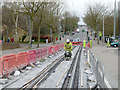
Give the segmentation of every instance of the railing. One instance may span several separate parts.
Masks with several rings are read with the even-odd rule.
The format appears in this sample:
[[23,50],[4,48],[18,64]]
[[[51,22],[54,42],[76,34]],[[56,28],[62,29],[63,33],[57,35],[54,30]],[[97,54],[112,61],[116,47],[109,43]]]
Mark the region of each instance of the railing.
[[90,54],[89,52],[90,60],[90,64],[96,79],[97,83],[97,85],[101,88],[108,88],[105,81],[104,72],[104,66],[99,62],[101,61],[98,61],[96,57],[94,55],[91,50],[89,50]]

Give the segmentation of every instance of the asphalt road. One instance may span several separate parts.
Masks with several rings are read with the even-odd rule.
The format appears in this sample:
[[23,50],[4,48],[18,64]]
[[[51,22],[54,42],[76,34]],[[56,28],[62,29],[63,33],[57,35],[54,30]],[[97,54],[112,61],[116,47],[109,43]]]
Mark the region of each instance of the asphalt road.
[[75,39],[79,38],[82,42],[86,37],[86,33],[81,31],[80,29],[80,32],[75,34],[76,35],[72,35],[72,36],[68,38],[71,39]]

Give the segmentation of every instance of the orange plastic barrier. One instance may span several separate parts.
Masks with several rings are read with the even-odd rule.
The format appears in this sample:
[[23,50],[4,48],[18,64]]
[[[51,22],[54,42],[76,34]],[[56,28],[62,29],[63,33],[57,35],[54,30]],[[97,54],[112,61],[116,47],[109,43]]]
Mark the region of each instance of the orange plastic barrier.
[[41,53],[42,51],[41,55],[42,60],[43,59],[48,56],[48,47],[44,48],[43,47]]
[[42,54],[41,50],[43,49],[36,49],[35,52],[35,58],[37,59],[41,59],[41,52]]
[[1,57],[0,59],[0,77],[2,77],[3,71],[3,63]]
[[14,54],[10,55],[2,56],[3,66],[3,75],[9,74],[12,73],[16,68],[17,70],[17,65],[16,56],[17,55]]
[[22,53],[17,53],[17,57],[16,55],[17,59],[17,64],[19,69],[20,69],[28,65],[28,53],[26,52],[20,52]]
[[36,61],[35,54],[35,50],[30,51],[26,52],[28,53],[28,65],[31,61],[31,63],[35,63]]
[[48,54],[49,56],[53,54],[52,50],[52,46],[51,46],[49,47],[48,48]]

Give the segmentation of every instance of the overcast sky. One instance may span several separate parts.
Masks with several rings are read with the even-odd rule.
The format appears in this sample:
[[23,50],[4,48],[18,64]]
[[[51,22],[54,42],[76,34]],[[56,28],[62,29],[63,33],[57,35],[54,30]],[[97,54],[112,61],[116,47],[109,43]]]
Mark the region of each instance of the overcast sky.
[[[67,10],[71,12],[71,13],[76,15],[81,18],[81,16],[82,18],[87,9],[87,6],[89,3],[98,2],[106,3],[104,4],[108,6],[112,8],[110,9],[114,9],[114,2],[115,0],[65,0],[67,1],[65,3],[67,4],[65,6]],[[81,19],[80,23],[83,24],[83,22]],[[116,2],[120,1],[120,0],[116,0],[116,1]]]

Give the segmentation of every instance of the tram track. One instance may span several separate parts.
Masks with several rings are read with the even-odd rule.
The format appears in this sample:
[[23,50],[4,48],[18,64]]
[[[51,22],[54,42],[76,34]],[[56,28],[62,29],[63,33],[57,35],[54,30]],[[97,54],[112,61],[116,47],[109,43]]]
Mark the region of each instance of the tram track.
[[[78,88],[79,72],[80,66],[80,59],[81,55],[82,47],[79,47],[79,48],[74,58],[70,67],[68,71],[65,79],[64,80],[61,90],[64,90],[70,88]],[[73,75],[73,73],[74,73],[74,74]]]
[[37,88],[40,83],[46,79],[47,79],[47,76],[48,78],[50,74],[54,72],[55,68],[64,60],[64,55],[62,55],[62,56],[58,58],[58,59],[53,62],[39,73],[39,74],[34,77],[21,87],[19,90],[24,90],[28,88]]
[[[47,79],[55,70],[62,61],[64,61],[65,57],[64,59],[64,55],[61,56],[54,61],[44,69],[38,74],[30,80],[20,88],[18,89],[21,90],[25,90],[29,88],[29,89],[33,89],[31,88],[35,89],[39,87],[40,83],[41,83]],[[75,49],[75,47],[72,48]]]

